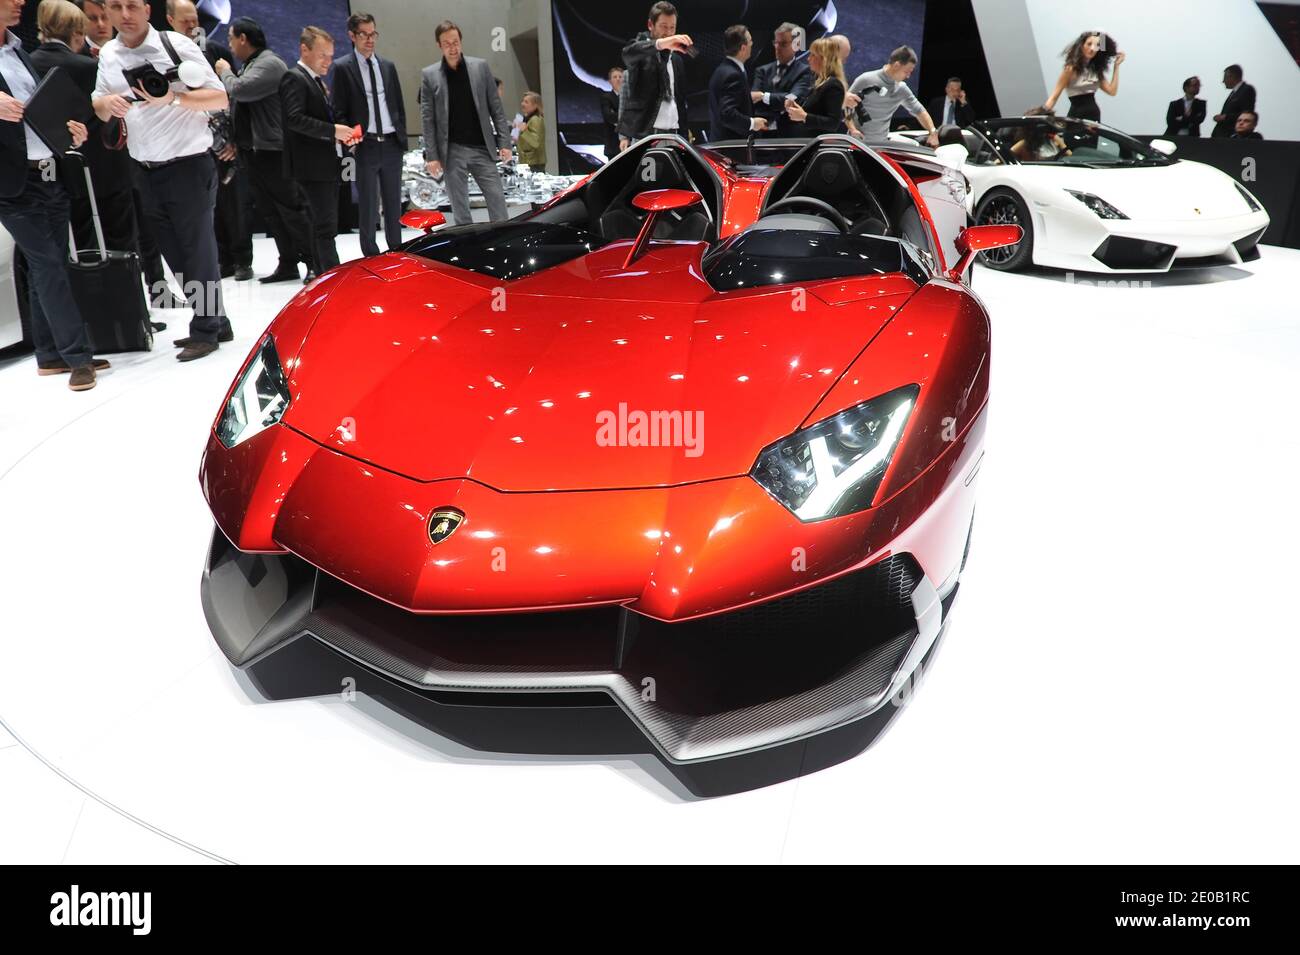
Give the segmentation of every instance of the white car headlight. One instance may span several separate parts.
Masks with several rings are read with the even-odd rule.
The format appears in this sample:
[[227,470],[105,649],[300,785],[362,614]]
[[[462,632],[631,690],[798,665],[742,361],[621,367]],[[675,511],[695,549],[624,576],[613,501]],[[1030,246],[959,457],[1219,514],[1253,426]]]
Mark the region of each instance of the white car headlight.
[[813,521],[869,509],[901,436],[920,389],[918,385],[908,385],[856,406],[799,431],[762,449],[749,475],[802,521]]
[[290,395],[286,377],[276,351],[273,337],[268,334],[262,341],[255,356],[243,373],[223,411],[216,428],[217,437],[226,448],[232,448],[277,423],[289,405]]

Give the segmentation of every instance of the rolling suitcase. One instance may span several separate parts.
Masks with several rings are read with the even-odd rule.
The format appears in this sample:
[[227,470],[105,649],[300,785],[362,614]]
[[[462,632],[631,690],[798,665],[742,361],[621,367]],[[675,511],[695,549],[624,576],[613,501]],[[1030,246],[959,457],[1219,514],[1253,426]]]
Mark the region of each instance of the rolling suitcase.
[[132,251],[107,251],[89,168],[82,162],[82,169],[88,193],[98,250],[78,250],[74,233],[69,225],[70,239],[68,273],[74,298],[83,317],[91,350],[96,355],[119,352],[152,350],[153,327],[144,293],[141,264],[138,254]]

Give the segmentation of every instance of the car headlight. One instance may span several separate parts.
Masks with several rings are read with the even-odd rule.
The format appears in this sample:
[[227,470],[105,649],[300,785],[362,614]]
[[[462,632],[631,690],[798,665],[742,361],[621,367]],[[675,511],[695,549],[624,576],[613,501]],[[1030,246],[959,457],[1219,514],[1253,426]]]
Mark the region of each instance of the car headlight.
[[1251,212],[1258,212],[1262,208],[1248,190],[1239,183],[1233,182],[1237,190],[1241,196],[1246,202]]
[[279,421],[289,405],[290,394],[286,377],[276,351],[273,337],[268,334],[262,341],[255,356],[243,373],[223,411],[216,428],[217,437],[226,448],[231,448],[251,438]]
[[1071,190],[1065,190],[1071,195],[1085,205],[1099,217],[1105,219],[1128,219],[1128,217],[1113,206],[1095,195]]
[[791,435],[762,449],[749,475],[802,521],[814,521],[870,508],[920,390],[917,385],[905,386],[853,407]]

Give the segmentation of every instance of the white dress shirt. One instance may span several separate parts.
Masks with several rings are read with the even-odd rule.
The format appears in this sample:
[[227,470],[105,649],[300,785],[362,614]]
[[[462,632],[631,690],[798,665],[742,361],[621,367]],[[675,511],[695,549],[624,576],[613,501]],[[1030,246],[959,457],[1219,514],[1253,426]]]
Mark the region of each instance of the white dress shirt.
[[395,132],[395,127],[392,122],[386,99],[383,74],[378,57],[373,57],[375,78],[378,85],[378,96],[381,128],[376,130],[373,112],[374,95],[371,90],[370,71],[367,58],[357,52],[356,59],[361,75],[363,88],[370,117],[366,132],[387,135]]
[[[139,162],[160,162],[202,153],[213,145],[207,113],[172,105],[149,106],[134,102],[126,118],[129,154]],[[157,30],[150,25],[146,38],[136,48],[127,48],[117,36],[102,46],[99,58],[95,97],[114,93],[130,98],[138,95],[131,91],[122,71],[150,63],[163,74],[175,66],[162,44]],[[187,37],[173,31],[169,37],[179,58],[201,65],[206,79],[199,88],[225,91],[224,87],[196,44]],[[172,81],[172,90],[186,91],[183,83]]]
[[[0,72],[9,88],[12,96],[21,103],[26,103],[35,90],[38,83],[37,79],[20,57],[21,42],[18,36],[11,30],[5,30],[5,41],[0,47]],[[27,157],[29,161],[38,161],[52,157],[52,152],[34,132],[30,126],[24,123]]]
[[[668,77],[668,97],[661,101],[653,129],[677,129],[679,125],[679,118],[677,105],[675,97],[675,72],[673,68],[673,59],[670,52],[666,65],[666,69]],[[660,53],[656,51],[656,57]]]

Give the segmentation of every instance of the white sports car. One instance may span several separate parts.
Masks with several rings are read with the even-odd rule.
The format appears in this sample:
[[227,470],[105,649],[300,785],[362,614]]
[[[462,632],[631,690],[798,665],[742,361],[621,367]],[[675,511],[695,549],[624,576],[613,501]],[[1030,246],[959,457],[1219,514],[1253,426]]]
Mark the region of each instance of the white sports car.
[[982,252],[981,261],[992,268],[1011,271],[1032,264],[1081,271],[1104,272],[1162,272],[1176,265],[1240,263],[1258,257],[1256,245],[1270,223],[1261,203],[1241,184],[1212,166],[1171,157],[1176,145],[1163,139],[1149,145],[1101,124],[1049,116],[984,119],[961,131],[967,155],[961,167],[972,184],[968,210],[978,224],[1019,224],[1025,237],[1018,245]]

